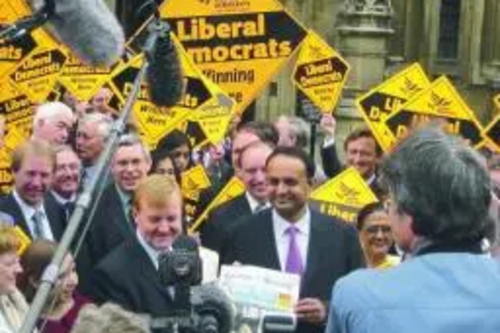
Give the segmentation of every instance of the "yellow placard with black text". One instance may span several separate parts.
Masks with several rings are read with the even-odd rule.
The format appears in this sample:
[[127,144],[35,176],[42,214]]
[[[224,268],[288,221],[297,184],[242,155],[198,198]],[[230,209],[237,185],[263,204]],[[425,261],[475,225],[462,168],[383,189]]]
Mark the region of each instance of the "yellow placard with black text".
[[187,220],[190,221],[194,220],[200,214],[199,209],[200,193],[204,190],[208,189],[211,185],[209,177],[204,167],[200,164],[198,164],[183,173],[181,177],[181,183],[182,193],[184,200],[184,208]]
[[235,176],[233,176],[215,197],[201,214],[197,218],[191,225],[189,229],[190,233],[194,232],[205,222],[208,215],[211,211],[226,202],[244,193],[245,191],[245,185],[240,179]]
[[110,79],[113,69],[117,67],[119,63],[109,68],[102,68],[85,65],[75,56],[68,50],[68,58],[62,70],[61,74],[58,78],[58,82],[68,91],[80,101],[89,101],[104,85]]
[[235,112],[241,114],[293,54],[306,36],[306,31],[301,24],[292,17],[277,0],[254,0],[242,1],[210,0],[206,1],[194,0],[171,0],[163,3],[160,8],[161,16],[169,22],[172,30],[190,57],[208,79],[218,85],[236,102]]
[[387,127],[385,121],[405,103],[416,95],[429,87],[430,83],[420,64],[415,63],[394,75],[356,100],[356,106],[367,123],[380,146],[385,152],[389,151],[396,141],[396,137],[392,131]]
[[[37,47],[37,43],[30,34],[27,34],[22,37],[13,41],[8,42],[5,40],[0,40],[0,76],[4,76],[5,73],[9,72],[21,61],[26,57]],[[23,0],[12,0],[8,1],[0,1],[0,25],[7,26],[13,24],[17,20],[23,17],[30,15],[31,12],[29,8]]]
[[292,79],[296,87],[302,91],[323,113],[331,113],[338,102],[344,85],[350,71],[350,65],[337,52],[314,31],[309,30],[307,35],[300,48]]
[[440,122],[445,130],[449,133],[461,135],[470,142],[471,145],[475,147],[481,143],[483,139],[482,134],[482,127],[476,118],[474,113],[468,106],[449,80],[444,75],[433,82],[429,88],[414,97],[403,105],[387,119],[386,123],[396,137],[403,137],[407,135],[408,131],[415,127],[433,120]]
[[348,223],[355,223],[357,214],[361,208],[370,203],[377,202],[377,198],[366,182],[354,168],[348,168],[337,176],[319,187],[312,192],[310,196],[310,202],[312,206],[318,208],[319,211],[325,214],[336,217]]
[[44,103],[51,92],[65,64],[68,57],[63,48],[47,33],[40,29],[33,32],[32,36],[36,42],[37,46],[32,52],[20,61],[8,72],[5,75],[12,83],[26,94],[33,103]]

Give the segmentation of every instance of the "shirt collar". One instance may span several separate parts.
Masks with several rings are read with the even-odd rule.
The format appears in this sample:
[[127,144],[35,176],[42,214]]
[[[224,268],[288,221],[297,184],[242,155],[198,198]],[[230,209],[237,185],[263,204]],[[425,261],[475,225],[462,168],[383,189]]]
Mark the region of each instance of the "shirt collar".
[[299,231],[299,233],[306,236],[309,235],[310,229],[310,224],[311,216],[310,212],[309,207],[306,207],[305,213],[299,220],[294,223],[290,222],[279,215],[275,209],[272,210],[274,225],[278,235],[284,235],[286,231],[293,223]]
[[376,179],[376,175],[374,172],[366,181],[366,182],[368,185],[372,185],[372,183],[374,183]]
[[132,204],[130,202],[131,197],[132,196],[128,193],[124,191],[115,183],[115,186],[121,202],[123,207],[129,208],[127,207]]
[[158,270],[159,266],[159,262],[158,258],[160,254],[159,252],[149,245],[142,235],[137,228],[136,232],[137,238],[139,243],[143,248],[152,262],[156,269]]
[[18,204],[26,220],[30,220],[33,216],[36,211],[40,211],[46,216],[43,204],[41,204],[37,207],[32,206],[25,202],[18,193],[14,189],[13,194],[15,200]]
[[59,204],[64,205],[67,203],[72,203],[76,201],[76,194],[74,194],[68,199],[63,197],[56,192],[57,191],[52,190],[51,192],[54,197]]
[[[245,193],[245,195],[250,206],[251,211],[253,214],[257,208],[258,207],[262,205],[262,204],[253,197],[252,196],[247,190]],[[269,203],[267,203],[263,204],[267,207],[268,207]]]

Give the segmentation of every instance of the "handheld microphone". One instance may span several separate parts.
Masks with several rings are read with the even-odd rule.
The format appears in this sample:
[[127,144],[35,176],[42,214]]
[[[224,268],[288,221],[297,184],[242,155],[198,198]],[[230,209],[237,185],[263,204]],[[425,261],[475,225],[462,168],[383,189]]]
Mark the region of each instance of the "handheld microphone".
[[182,96],[184,90],[183,77],[179,57],[176,49],[170,37],[170,28],[168,23],[157,17],[152,22],[149,28],[154,33],[159,33],[156,41],[153,46],[146,45],[145,50],[146,56],[149,62],[147,70],[147,79],[149,87],[149,93],[151,101],[156,105],[160,107],[170,107],[178,103]]
[[[91,66],[110,66],[120,58],[123,52],[124,48],[125,39],[123,30],[115,16],[108,7],[102,0],[47,0],[45,6],[54,10],[48,16],[48,21],[51,26],[49,30],[79,58],[83,62]],[[44,0],[30,0],[31,4],[34,9],[39,9],[44,8]]]

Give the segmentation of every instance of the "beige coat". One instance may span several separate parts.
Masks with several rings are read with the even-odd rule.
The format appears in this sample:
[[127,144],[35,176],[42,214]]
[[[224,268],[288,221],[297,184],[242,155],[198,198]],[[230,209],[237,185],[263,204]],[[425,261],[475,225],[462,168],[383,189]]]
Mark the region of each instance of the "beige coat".
[[17,290],[9,294],[0,296],[0,333],[14,333],[18,331],[23,323],[24,317],[28,310],[28,306],[22,294]]

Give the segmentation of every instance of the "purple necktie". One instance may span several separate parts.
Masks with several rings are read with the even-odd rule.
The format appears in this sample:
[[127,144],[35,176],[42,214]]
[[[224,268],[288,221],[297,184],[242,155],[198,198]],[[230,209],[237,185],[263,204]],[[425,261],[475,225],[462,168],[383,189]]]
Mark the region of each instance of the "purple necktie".
[[303,272],[303,264],[301,254],[297,242],[297,234],[299,231],[296,226],[292,225],[293,226],[288,227],[285,232],[289,237],[289,245],[287,258],[286,260],[285,271],[289,273],[293,273],[301,275]]

